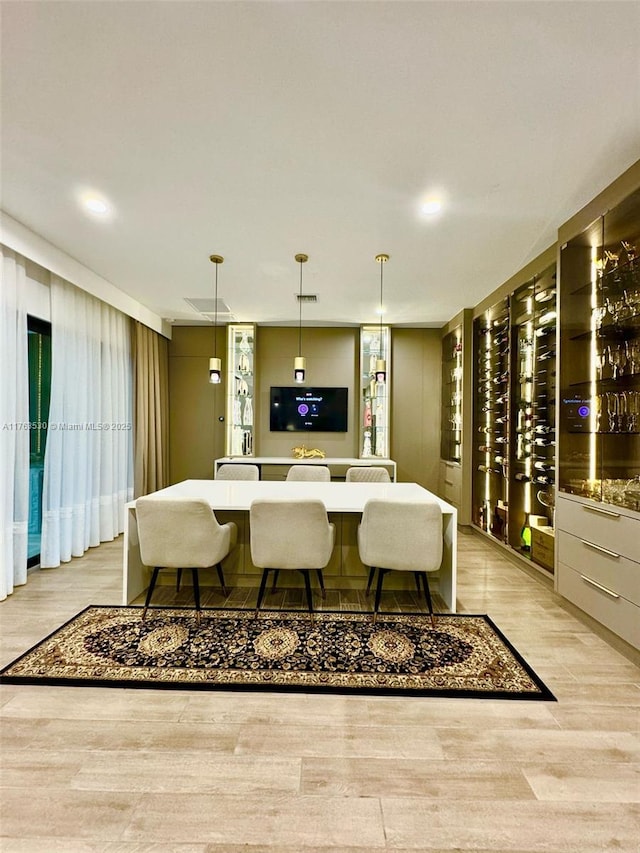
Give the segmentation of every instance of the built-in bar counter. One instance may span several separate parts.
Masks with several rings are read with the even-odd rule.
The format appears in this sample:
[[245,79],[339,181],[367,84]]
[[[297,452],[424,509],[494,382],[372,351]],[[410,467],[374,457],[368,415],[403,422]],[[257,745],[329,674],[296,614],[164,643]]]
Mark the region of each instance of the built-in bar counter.
[[379,457],[361,458],[330,457],[322,458],[317,457],[313,458],[271,457],[228,456],[214,460],[214,478],[220,466],[226,464],[255,464],[262,471],[263,466],[271,466],[282,469],[282,480],[286,475],[286,470],[293,465],[299,464],[308,465],[319,465],[329,467],[332,473],[341,473],[349,467],[356,467],[369,466],[384,467],[389,473],[392,481],[396,482],[396,461],[389,459],[384,459]]

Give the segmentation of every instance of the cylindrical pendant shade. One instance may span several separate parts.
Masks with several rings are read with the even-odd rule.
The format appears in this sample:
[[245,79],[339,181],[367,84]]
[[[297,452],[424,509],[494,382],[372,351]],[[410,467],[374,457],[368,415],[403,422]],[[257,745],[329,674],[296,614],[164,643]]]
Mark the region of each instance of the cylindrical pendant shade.
[[386,382],[386,359],[376,359],[375,376],[377,382],[382,383]]
[[294,381],[299,384],[304,383],[306,374],[306,360],[303,356],[299,356],[294,358]]
[[219,384],[221,381],[221,374],[222,370],[221,359],[215,357],[209,358],[209,382],[212,384]]

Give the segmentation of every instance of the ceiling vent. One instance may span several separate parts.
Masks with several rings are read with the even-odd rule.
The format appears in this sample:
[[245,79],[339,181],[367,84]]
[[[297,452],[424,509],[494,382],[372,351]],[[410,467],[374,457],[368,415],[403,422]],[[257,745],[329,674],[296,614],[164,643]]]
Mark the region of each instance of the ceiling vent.
[[314,303],[318,301],[317,294],[296,294],[296,298],[298,302],[307,303]]
[[223,320],[233,318],[229,307],[222,298],[215,299],[211,298],[185,298],[184,301],[195,311],[208,319],[213,319],[216,313],[216,306],[218,318]]

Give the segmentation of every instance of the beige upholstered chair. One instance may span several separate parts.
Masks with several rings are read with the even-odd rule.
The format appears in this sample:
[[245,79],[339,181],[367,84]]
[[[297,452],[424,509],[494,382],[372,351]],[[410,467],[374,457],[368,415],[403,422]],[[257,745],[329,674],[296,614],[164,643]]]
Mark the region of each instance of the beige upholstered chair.
[[435,623],[427,573],[438,570],[442,561],[443,544],[442,513],[439,504],[434,501],[413,503],[372,498],[365,503],[361,524],[358,529],[358,548],[361,561],[370,568],[368,591],[376,569],[378,574],[374,612],[374,621],[379,608],[384,576],[391,570],[413,572],[419,587],[419,579],[423,582],[426,601],[433,627]]
[[228,463],[220,466],[216,473],[215,479],[222,480],[247,480],[256,481],[260,479],[259,469],[257,465],[247,464],[238,464]]
[[277,576],[279,570],[298,570],[303,574],[309,612],[313,613],[313,607],[309,571],[316,570],[321,589],[324,595],[324,586],[322,572],[330,560],[335,540],[335,526],[328,521],[327,511],[322,501],[314,499],[285,500],[257,499],[252,502],[250,509],[250,536],[251,558],[254,565],[263,570],[256,608],[256,616],[263,600],[269,572],[275,571]]
[[287,481],[330,481],[330,471],[327,466],[313,465],[292,465],[289,469],[286,478]]
[[183,568],[191,568],[195,603],[198,619],[200,614],[200,603],[198,571],[205,568],[216,567],[223,593],[227,595],[221,562],[231,551],[237,540],[237,526],[233,523],[219,524],[212,509],[205,499],[181,497],[170,499],[160,497],[148,496],[136,499],[136,515],[142,563],[154,569],[144,605],[143,619],[146,615],[160,568],[178,569],[178,589]]
[[388,471],[384,468],[380,466],[355,466],[347,469],[345,480],[348,482],[383,482],[387,483],[391,481]]

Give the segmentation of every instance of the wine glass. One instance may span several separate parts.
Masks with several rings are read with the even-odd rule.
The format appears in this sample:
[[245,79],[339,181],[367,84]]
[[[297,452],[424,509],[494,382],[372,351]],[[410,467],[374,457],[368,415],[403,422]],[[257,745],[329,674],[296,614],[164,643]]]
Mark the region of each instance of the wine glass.
[[627,363],[626,351],[620,346],[608,346],[609,358],[609,363],[612,368],[614,381],[623,373]]

